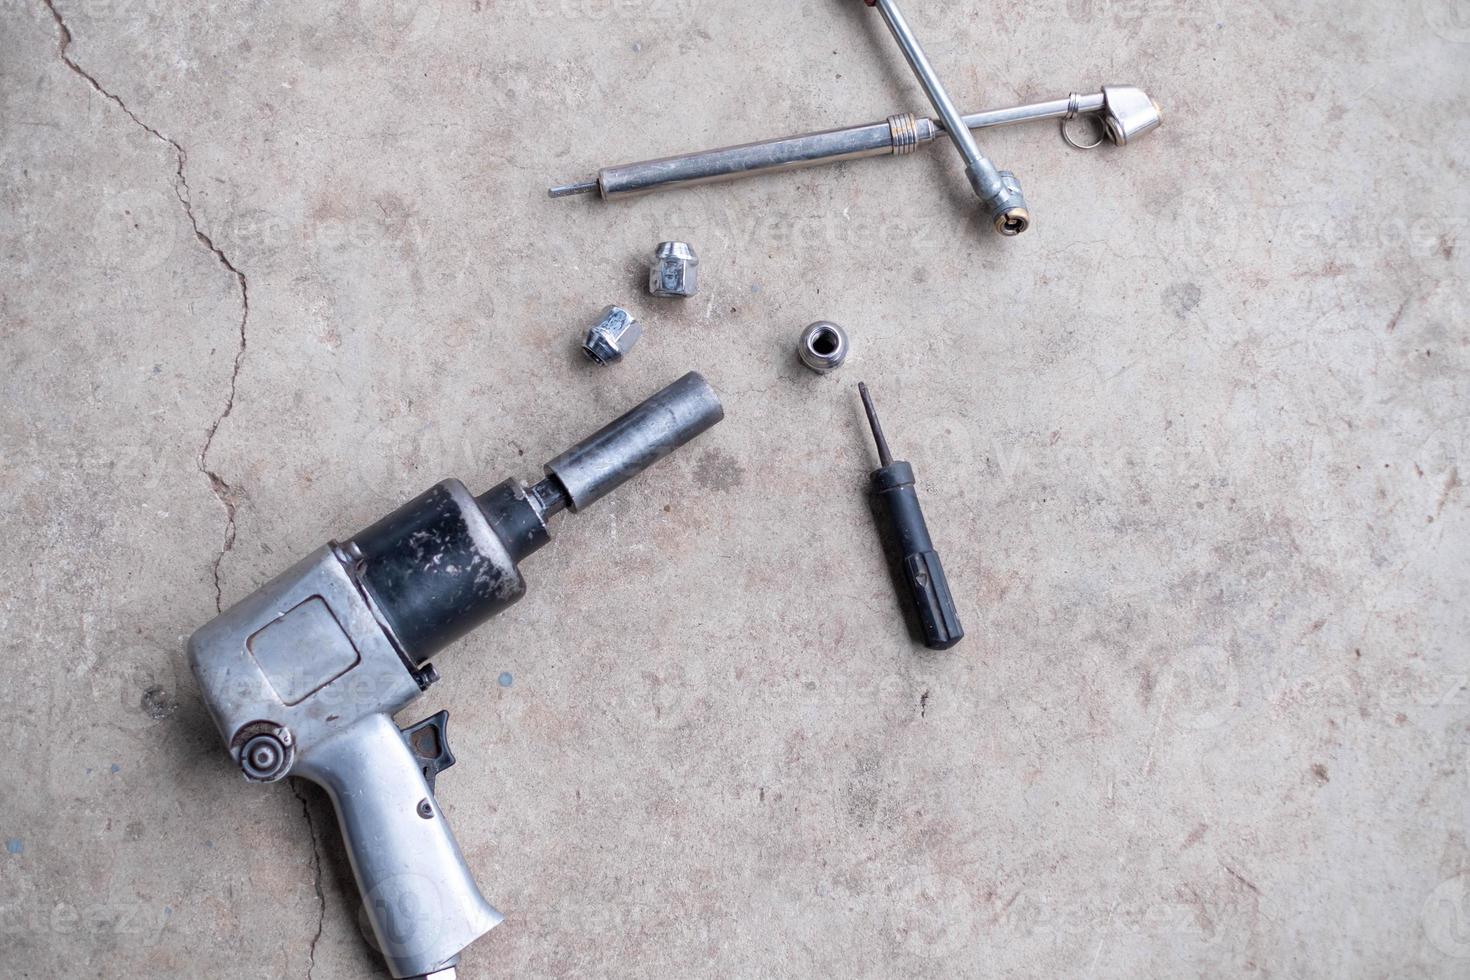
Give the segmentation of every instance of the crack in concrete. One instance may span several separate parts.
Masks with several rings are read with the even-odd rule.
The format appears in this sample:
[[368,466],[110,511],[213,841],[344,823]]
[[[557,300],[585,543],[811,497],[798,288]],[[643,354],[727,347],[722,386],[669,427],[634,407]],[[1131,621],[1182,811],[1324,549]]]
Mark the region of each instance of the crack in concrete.
[[297,784],[293,782],[291,788],[293,793],[301,804],[311,839],[315,891],[318,902],[318,917],[316,931],[310,943],[308,951],[308,966],[306,976],[307,980],[311,980],[314,971],[317,946],[323,933],[326,911],[326,903],[322,885],[322,863],[315,825],[308,803]]
[[114,104],[142,130],[170,147],[176,158],[174,192],[185,212],[197,241],[210,251],[224,268],[235,277],[240,289],[242,312],[238,330],[239,340],[233,362],[225,405],[209,426],[196,459],[197,468],[210,482],[211,491],[226,511],[226,523],[222,546],[211,564],[217,611],[222,611],[221,563],[236,541],[236,491],[217,473],[209,468],[207,458],[220,425],[233,411],[241,367],[247,347],[247,331],[250,308],[248,279],[201,228],[193,209],[189,185],[186,176],[187,152],[181,144],[140,119],[121,98],[104,88],[95,77],[80,66],[68,53],[73,36],[53,0],[40,0],[54,20],[59,34],[58,50],[61,61],[97,93]]

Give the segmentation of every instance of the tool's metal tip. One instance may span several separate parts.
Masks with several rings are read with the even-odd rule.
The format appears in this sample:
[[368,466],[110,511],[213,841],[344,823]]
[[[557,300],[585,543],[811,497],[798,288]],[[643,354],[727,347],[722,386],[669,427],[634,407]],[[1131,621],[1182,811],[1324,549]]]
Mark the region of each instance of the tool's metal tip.
[[893,461],[891,452],[879,422],[873,402],[865,383],[859,381],[858,386],[860,395],[879,453],[881,466],[888,467]]
[[1030,227],[1031,219],[1027,208],[1010,208],[997,217],[995,223],[996,231],[1005,236],[1012,237],[1022,234]]
[[553,187],[548,190],[548,194],[552,199],[594,193],[599,190],[599,182],[596,178],[592,180]]

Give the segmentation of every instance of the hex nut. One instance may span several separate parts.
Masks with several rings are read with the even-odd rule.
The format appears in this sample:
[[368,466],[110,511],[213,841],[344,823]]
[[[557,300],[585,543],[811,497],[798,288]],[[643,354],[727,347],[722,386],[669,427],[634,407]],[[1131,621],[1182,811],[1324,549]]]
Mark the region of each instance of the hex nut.
[[798,355],[803,364],[820,375],[838,369],[845,361],[851,349],[847,334],[841,326],[827,321],[818,321],[808,326],[802,333],[798,347]]
[[642,334],[642,327],[630,312],[618,306],[608,306],[599,315],[597,322],[588,330],[582,348],[587,357],[599,365],[613,364],[621,360],[625,354],[635,346]]
[[698,290],[698,272],[699,260],[692,247],[684,242],[662,242],[657,248],[650,264],[649,291],[654,296],[687,298],[695,295]]

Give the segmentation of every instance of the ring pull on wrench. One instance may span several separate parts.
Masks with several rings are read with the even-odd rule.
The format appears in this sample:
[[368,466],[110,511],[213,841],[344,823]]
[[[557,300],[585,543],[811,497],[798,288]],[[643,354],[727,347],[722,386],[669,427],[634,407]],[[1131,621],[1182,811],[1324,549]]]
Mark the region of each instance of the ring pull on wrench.
[[1063,140],[1071,146],[1080,150],[1091,150],[1101,145],[1106,140],[1106,130],[1099,129],[1097,137],[1093,142],[1085,144],[1076,142],[1069,133],[1068,123],[1080,114],[1079,103],[1080,96],[1074,92],[1070,97],[1067,111],[1060,124],[1060,130]]
[[920,44],[894,0],[863,0],[867,5],[879,11],[934,108],[965,164],[967,178],[986,210],[997,232],[1007,237],[1021,234],[1029,228],[1031,218],[1018,180],[1011,171],[1001,171],[982,153],[924,52]]
[[[1121,146],[1161,125],[1162,111],[1157,102],[1138,89],[1129,87],[1105,86],[1101,95],[1082,95],[1074,92],[1067,101],[1066,113],[1062,116],[1060,126],[1063,139],[1074,148],[1086,150],[1100,146],[1105,140]],[[1070,134],[1067,123],[1080,115],[1093,116],[1099,123],[1098,137],[1094,142],[1087,144],[1077,143]]]

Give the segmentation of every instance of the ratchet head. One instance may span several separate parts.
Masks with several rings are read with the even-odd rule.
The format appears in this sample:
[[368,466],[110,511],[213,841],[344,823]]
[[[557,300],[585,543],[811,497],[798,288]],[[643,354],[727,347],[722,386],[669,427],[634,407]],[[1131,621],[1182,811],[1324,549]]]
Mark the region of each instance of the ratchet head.
[[1109,137],[1114,144],[1121,146],[1161,125],[1162,113],[1158,103],[1139,88],[1126,86],[1105,86],[1103,90],[1104,106],[1101,114]]

